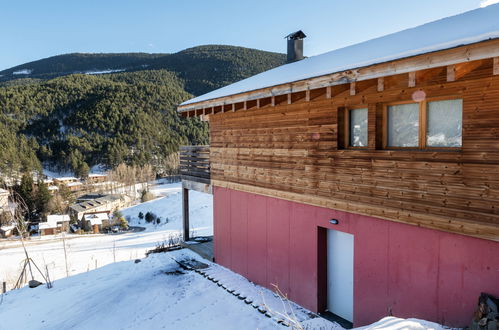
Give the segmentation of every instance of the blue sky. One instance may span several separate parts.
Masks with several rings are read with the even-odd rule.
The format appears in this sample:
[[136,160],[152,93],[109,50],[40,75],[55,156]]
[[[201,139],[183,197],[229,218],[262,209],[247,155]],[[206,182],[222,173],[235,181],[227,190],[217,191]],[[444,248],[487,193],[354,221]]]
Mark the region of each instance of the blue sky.
[[484,2],[493,0],[304,0],[261,1],[257,0],[240,1],[234,0],[19,0],[0,0],[0,70],[30,61],[55,55],[73,52],[135,52],[168,53],[203,44],[229,44],[280,52],[287,51],[283,36],[301,28],[308,36],[305,42],[305,55],[309,56],[390,33],[477,8]]

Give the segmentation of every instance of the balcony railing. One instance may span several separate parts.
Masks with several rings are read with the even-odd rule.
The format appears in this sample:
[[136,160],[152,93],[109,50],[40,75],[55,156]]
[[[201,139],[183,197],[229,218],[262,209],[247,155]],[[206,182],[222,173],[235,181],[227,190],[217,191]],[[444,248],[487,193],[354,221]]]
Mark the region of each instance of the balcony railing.
[[210,151],[209,146],[180,146],[180,172],[182,180],[186,180],[208,184],[210,184]]

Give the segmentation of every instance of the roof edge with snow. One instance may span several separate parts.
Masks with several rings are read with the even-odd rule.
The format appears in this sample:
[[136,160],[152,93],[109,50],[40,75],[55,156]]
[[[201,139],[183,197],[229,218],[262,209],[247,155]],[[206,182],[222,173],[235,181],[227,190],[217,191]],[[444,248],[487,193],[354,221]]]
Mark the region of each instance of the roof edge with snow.
[[[497,4],[456,15],[350,46],[331,51],[320,55],[310,57],[300,61],[283,65],[213,91],[186,101],[178,106],[179,112],[214,106],[301,91],[308,89],[325,87],[355,81],[365,80],[388,75],[386,70],[376,73],[372,70],[365,70],[361,73],[362,68],[367,68],[387,63],[460,47],[481,44],[487,41],[499,39],[499,4]],[[499,48],[494,42],[493,46],[471,52],[463,52],[462,57],[452,56],[417,67],[417,63],[403,68],[397,68],[396,74],[458,63],[463,61],[469,61],[499,56]],[[311,78],[315,80],[310,83]]]

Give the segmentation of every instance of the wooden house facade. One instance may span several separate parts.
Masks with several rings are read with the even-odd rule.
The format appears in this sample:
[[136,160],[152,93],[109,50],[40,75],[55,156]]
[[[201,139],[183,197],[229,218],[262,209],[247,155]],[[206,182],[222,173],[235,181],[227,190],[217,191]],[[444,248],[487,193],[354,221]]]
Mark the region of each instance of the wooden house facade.
[[[258,284],[271,288],[274,283],[294,301],[315,312],[329,311],[359,326],[371,323],[387,315],[422,318],[453,326],[469,325],[480,292],[499,295],[499,23],[491,23],[499,14],[499,5],[494,5],[400,33],[398,37],[431,38],[430,32],[448,39],[408,52],[401,51],[388,60],[361,65],[286,82],[288,72],[311,70],[324,62],[324,72],[333,52],[286,65],[181,104],[178,109],[184,116],[203,116],[210,124],[210,162],[214,201],[214,253],[216,262],[237,272]],[[485,31],[468,27],[472,35],[455,35],[443,26],[468,24],[482,19]],[[360,51],[394,39],[396,34],[350,47]]]

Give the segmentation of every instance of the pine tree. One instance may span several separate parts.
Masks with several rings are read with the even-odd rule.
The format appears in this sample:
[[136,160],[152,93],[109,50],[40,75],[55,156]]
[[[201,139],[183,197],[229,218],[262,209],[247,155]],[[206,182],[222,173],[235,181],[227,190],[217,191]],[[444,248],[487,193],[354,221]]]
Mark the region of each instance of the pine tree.
[[37,186],[35,203],[36,205],[36,212],[43,216],[46,216],[49,210],[49,203],[52,197],[49,190],[48,189],[48,185],[42,181],[40,180],[39,179]]

